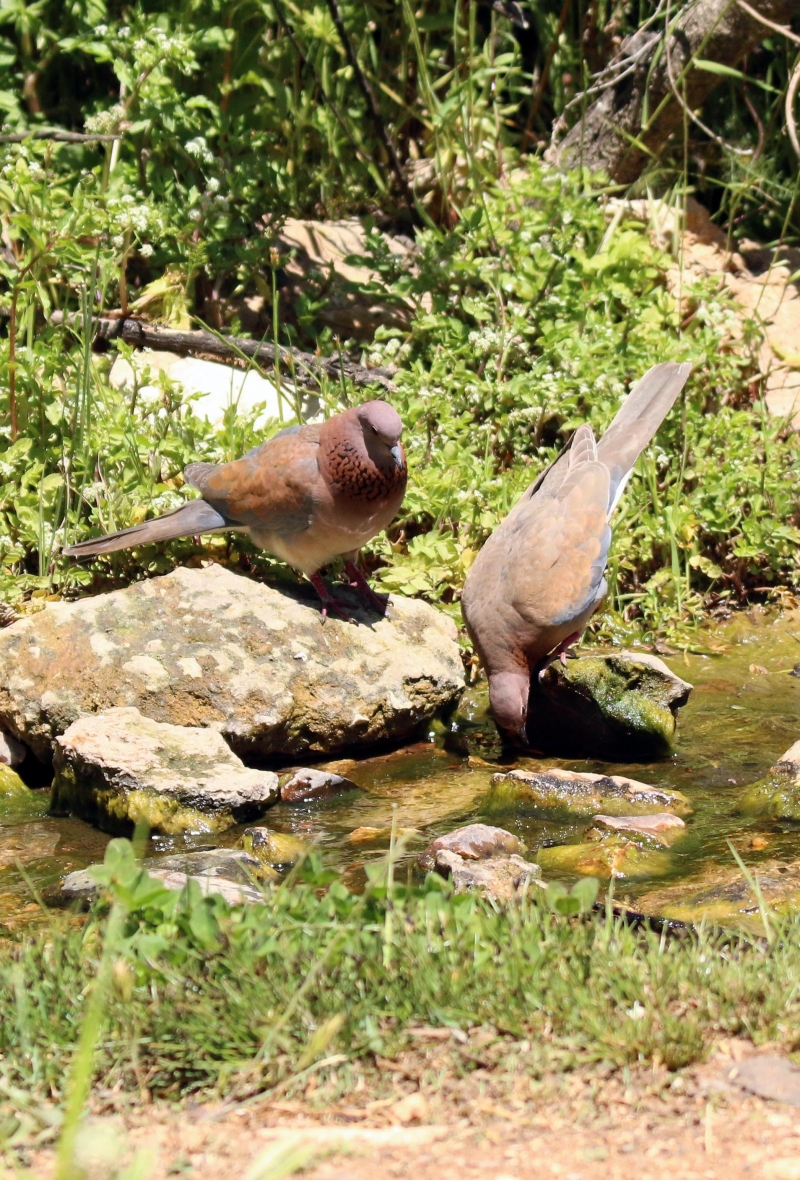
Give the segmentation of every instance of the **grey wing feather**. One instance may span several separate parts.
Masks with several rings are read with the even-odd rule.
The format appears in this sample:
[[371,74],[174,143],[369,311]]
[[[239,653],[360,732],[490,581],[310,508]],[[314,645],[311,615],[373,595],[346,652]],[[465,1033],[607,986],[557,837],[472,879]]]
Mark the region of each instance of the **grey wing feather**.
[[608,467],[610,474],[610,512],[616,506],[629,476],[638,457],[652,439],[683,388],[691,371],[691,365],[666,362],[653,367],[640,379],[629,393],[608,429],[597,443],[597,458]]
[[205,462],[198,462],[186,466],[184,470],[184,478],[187,483],[196,488],[202,492],[204,484],[209,475],[216,469],[216,464]]
[[160,517],[107,536],[88,540],[66,548],[62,551],[69,556],[87,556],[108,553],[145,544],[213,531],[230,526],[229,522],[206,501],[199,499],[190,502]]

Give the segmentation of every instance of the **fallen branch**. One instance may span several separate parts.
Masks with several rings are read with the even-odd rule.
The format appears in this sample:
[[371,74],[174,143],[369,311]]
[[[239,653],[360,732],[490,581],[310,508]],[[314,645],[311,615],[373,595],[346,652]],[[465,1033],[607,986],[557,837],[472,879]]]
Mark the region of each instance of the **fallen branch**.
[[47,140],[70,143],[86,143],[115,141],[122,138],[121,134],[81,133],[57,129],[38,129],[21,132],[0,134],[0,142],[15,143],[21,143],[30,139]]
[[[272,344],[239,337],[225,337],[204,331],[180,331],[151,324],[129,317],[102,317],[92,321],[96,339],[108,341],[120,339],[132,346],[166,351],[185,356],[202,354],[226,360],[249,358],[263,366],[274,368],[277,360],[282,371],[291,373],[291,381],[298,386],[317,388],[323,376],[338,382],[343,378],[359,386],[380,385],[389,391],[394,389],[389,370],[379,368],[373,369],[336,357],[322,357],[295,349],[277,348]],[[84,321],[80,314],[65,315],[55,311],[50,322],[78,328]]]

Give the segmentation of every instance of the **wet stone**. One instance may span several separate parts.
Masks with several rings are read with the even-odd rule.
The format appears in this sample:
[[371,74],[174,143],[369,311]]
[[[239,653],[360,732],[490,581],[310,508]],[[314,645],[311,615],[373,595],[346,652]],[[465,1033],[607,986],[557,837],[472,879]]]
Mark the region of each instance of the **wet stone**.
[[567,771],[553,768],[542,772],[515,770],[494,775],[491,788],[486,800],[486,809],[495,813],[514,811],[527,811],[565,814],[573,818],[590,818],[599,813],[611,816],[648,815],[667,811],[680,816],[691,814],[688,798],[680,792],[650,786],[622,776],[606,776],[594,773]]
[[640,760],[659,757],[669,752],[675,734],[677,710],[688,701],[693,686],[680,678],[658,657],[645,653],[623,652],[551,663],[539,677],[532,680],[528,717],[528,741],[536,749],[569,757],[594,756],[623,761]]
[[0,764],[14,768],[22,764],[26,757],[27,753],[26,749],[23,744],[16,739],[10,734],[0,731]]
[[246,768],[215,730],[170,725],[150,720],[134,708],[118,708],[76,720],[56,742],[55,771],[51,807],[56,814],[75,814],[111,832],[127,832],[138,822],[146,822],[151,830],[172,835],[188,832],[219,832],[248,817],[255,817],[278,798],[278,778],[274,773]]
[[480,860],[492,857],[524,853],[527,849],[525,844],[517,837],[504,829],[480,823],[476,823],[458,829],[435,839],[418,857],[419,866],[428,871],[436,868],[438,854],[443,851],[453,852],[464,860]]
[[800,820],[800,742],[796,742],[787,750],[770,770],[765,778],[749,787],[743,794],[738,810],[743,814],[785,820]]
[[662,876],[671,870],[671,860],[664,851],[645,846],[616,834],[608,834],[602,839],[576,844],[562,845],[540,848],[537,854],[537,860],[545,876],[552,877],[561,874],[592,876],[602,880],[616,879],[623,880],[652,876]]
[[469,860],[448,849],[439,849],[435,855],[434,869],[443,876],[451,878],[456,892],[476,890],[492,901],[507,902],[521,895],[530,883],[541,878],[541,868],[536,864],[525,860],[519,855],[495,856],[480,860]]
[[[737,866],[717,866],[711,865],[696,877],[677,884],[649,892],[637,898],[636,905],[642,913],[692,924],[703,922],[739,926],[757,935],[765,934],[758,899],[751,885]],[[757,880],[759,893],[767,908],[779,915],[788,915],[800,912],[800,861],[786,862],[766,861],[749,871]]]
[[261,864],[276,867],[291,866],[304,858],[308,851],[309,843],[290,834],[279,832],[263,826],[246,828],[240,842],[242,848],[251,856],[257,859]]
[[[360,826],[349,833],[346,839],[348,843],[358,845],[391,839],[392,827]],[[399,827],[395,829],[395,838],[409,840],[421,835],[417,828]]]
[[[263,901],[263,894],[260,885],[274,883],[280,879],[278,874],[242,850],[228,849],[208,849],[190,853],[144,859],[141,867],[170,890],[181,891],[189,882],[194,880],[204,895],[220,895],[231,905]],[[65,877],[58,891],[47,895],[48,903],[55,905],[68,905],[74,902],[89,902],[97,896],[99,888],[87,870],[78,870]]]
[[0,762],[0,798],[18,795],[24,796],[30,792],[28,788],[19,776],[10,766]]
[[359,789],[353,781],[333,772],[307,768],[303,768],[295,772],[292,776],[280,789],[281,802],[294,804],[329,798],[344,792]]
[[609,833],[620,833],[628,837],[668,846],[680,839],[686,834],[686,824],[680,817],[668,812],[642,816],[620,816],[598,815],[594,816],[591,827],[586,834],[586,840],[604,839]]

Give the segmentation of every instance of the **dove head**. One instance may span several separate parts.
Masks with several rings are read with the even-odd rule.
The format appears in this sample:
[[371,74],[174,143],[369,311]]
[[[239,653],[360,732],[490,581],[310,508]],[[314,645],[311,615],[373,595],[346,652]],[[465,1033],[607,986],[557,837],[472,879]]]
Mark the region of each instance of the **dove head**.
[[529,672],[520,670],[496,673],[489,676],[489,696],[492,715],[505,740],[510,744],[519,747],[526,747],[528,744],[526,728],[530,682]]
[[357,408],[357,416],[362,429],[366,446],[371,455],[377,459],[388,452],[391,460],[398,469],[402,469],[406,463],[400,441],[403,425],[399,415],[389,404],[381,400],[373,400]]

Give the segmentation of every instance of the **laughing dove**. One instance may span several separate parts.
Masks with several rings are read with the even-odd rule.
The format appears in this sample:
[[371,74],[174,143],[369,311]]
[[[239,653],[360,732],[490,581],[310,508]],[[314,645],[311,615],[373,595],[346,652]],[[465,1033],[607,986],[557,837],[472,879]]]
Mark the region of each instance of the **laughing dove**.
[[75,544],[63,550],[69,556],[89,556],[183,536],[220,531],[244,532],[259,546],[307,575],[322,599],[324,618],[328,610],[344,614],[318,572],[339,556],[345,557],[345,567],[365,604],[384,610],[384,602],[374,594],[355,562],[360,548],[391,523],[402,503],[407,483],[407,466],[400,440],[403,425],[396,411],[384,401],[374,400],[334,416],[322,424],[289,427],[235,461],[222,464],[194,463],[185,468],[185,480],[200,491],[202,497],[158,518],[110,535]]
[[580,426],[563,452],[523,494],[516,506],[484,544],[469,572],[462,596],[462,609],[467,629],[488,675],[491,711],[504,737],[515,745],[527,745],[526,731],[530,678],[578,639],[606,593],[605,570],[611,537],[608,521],[618,503],[637,458],[650,441],[683,388],[691,369],[691,364],[664,363],[651,368],[629,393],[607,432],[597,443],[589,425]]

